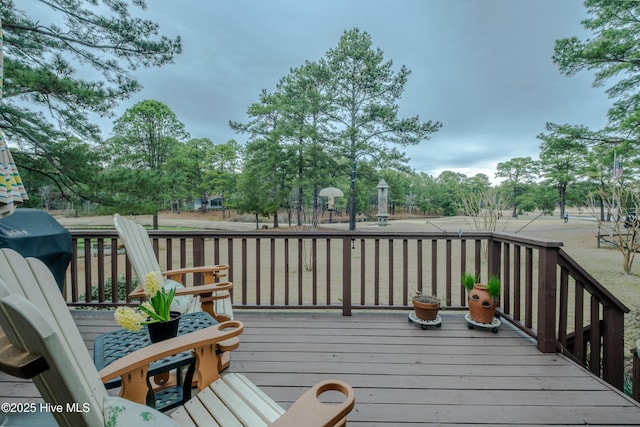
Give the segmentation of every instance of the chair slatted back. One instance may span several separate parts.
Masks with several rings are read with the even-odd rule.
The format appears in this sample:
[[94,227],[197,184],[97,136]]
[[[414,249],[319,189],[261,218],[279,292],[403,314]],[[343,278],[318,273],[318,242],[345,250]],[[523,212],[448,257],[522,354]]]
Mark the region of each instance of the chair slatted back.
[[132,265],[141,286],[144,288],[145,277],[147,273],[154,271],[158,272],[162,271],[157,259],[147,232],[142,225],[127,219],[115,213],[114,218],[114,224],[120,238],[123,242],[127,253],[127,257]]
[[[0,325],[10,341],[22,344],[20,350],[44,356],[50,368],[32,379],[47,402],[63,405],[64,411],[54,414],[59,425],[104,425],[102,414],[103,401],[107,393],[88,351],[50,270],[40,260],[33,258],[25,259],[13,249],[0,249],[0,299],[13,293],[25,297],[34,308],[25,308],[29,324],[17,317],[9,316],[11,323]],[[67,412],[67,404],[77,404],[90,404],[88,412]]]

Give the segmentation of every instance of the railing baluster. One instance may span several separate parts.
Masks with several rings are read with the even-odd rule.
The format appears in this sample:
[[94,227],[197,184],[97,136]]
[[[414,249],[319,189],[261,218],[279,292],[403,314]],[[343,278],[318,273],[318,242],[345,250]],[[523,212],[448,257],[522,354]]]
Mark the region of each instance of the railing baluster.
[[104,238],[97,238],[97,252],[96,256],[97,260],[97,265],[98,273],[97,271],[98,294],[98,298],[99,302],[103,302],[106,300],[105,293],[105,268],[104,259],[105,255],[104,246]]
[[502,299],[503,303],[502,307],[504,312],[508,314],[510,313],[511,291],[511,245],[508,243],[504,243],[502,251],[503,253],[503,257],[502,264],[503,268],[502,277],[501,284],[502,282]]
[[270,293],[270,303],[272,306],[275,305],[276,289],[275,284],[276,286],[276,270],[275,272],[276,253],[275,238],[270,238],[270,287],[269,285]]
[[326,241],[326,252],[325,256],[326,274],[326,305],[330,306],[332,302],[331,299],[331,288],[332,284],[331,275],[331,239],[327,238]]
[[451,239],[446,239],[446,252],[445,272],[446,294],[446,305],[449,306],[452,304],[452,244]]
[[119,300],[119,295],[118,262],[118,241],[116,237],[112,237],[110,241],[111,255],[111,302],[116,304]]
[[[423,293],[423,239],[416,239],[416,255],[417,277],[417,291]],[[433,293],[433,287],[432,289],[432,295],[437,295]]]
[[[467,244],[466,246],[467,240],[463,237],[460,242],[460,277],[462,278],[466,273],[467,265],[466,267],[467,261]],[[464,307],[467,303],[466,289],[463,284],[461,279],[458,284],[458,288],[460,293],[460,305]]]
[[632,392],[631,397],[637,401],[640,401],[640,339],[636,343],[636,347],[631,350],[632,355],[633,359],[632,366]]
[[394,303],[394,247],[394,243],[393,239],[388,239],[388,305],[393,307]]
[[522,287],[522,279],[521,261],[522,247],[519,245],[514,245],[514,284],[513,282],[514,290],[513,315],[515,320],[520,321],[522,320],[521,315],[521,301],[522,295],[521,291]]
[[166,270],[172,270],[173,268],[173,241],[171,237],[165,239],[166,249],[165,248],[166,254],[165,258],[166,260]]
[[438,282],[438,240],[434,239],[431,242],[431,270],[432,292],[433,296],[438,296],[437,286]]
[[581,364],[586,365],[586,359],[584,337],[584,295],[583,288],[578,281],[576,281],[575,288],[575,294],[574,305],[575,309],[574,338],[573,353],[577,359]]
[[318,289],[317,266],[317,239],[313,238],[312,241],[311,259],[312,277],[312,305],[314,306],[318,305]]
[[298,305],[301,306],[303,305],[303,267],[304,269],[303,262],[303,239],[299,237],[298,242],[298,263],[297,267],[298,275],[297,274],[298,282]]
[[533,252],[532,248],[527,247],[525,250],[525,327],[531,329],[533,326]]
[[351,304],[351,287],[352,279],[351,262],[352,258],[351,253],[351,237],[343,237],[342,253],[343,265],[343,292],[342,297],[343,301],[342,306],[342,316],[351,316],[352,305]]
[[474,274],[482,280],[483,280],[481,274],[482,246],[482,240],[476,238],[475,243],[475,267],[474,265],[475,270]]
[[261,303],[261,275],[262,277],[261,270],[261,239],[256,237],[255,242],[255,266],[256,270],[255,285],[255,303],[258,307]]
[[[79,298],[78,295],[79,284],[78,283],[78,238],[73,236],[72,237],[72,257],[70,263],[70,273],[71,277],[70,280],[65,281],[67,285],[71,285],[71,294],[72,302],[77,302]],[[65,295],[68,295],[69,291],[68,287],[67,287]]]
[[84,267],[85,275],[85,284],[84,282],[85,290],[85,302],[92,302],[92,291],[91,287],[92,283],[92,263],[91,242],[91,238],[84,238],[84,251],[85,269]]
[[591,295],[590,308],[589,348],[590,346],[589,359],[589,370],[597,376],[601,376],[601,372],[600,357],[602,348],[601,343],[600,316],[600,303],[595,295]]
[[379,307],[380,303],[380,249],[379,245],[380,241],[376,238],[374,241],[374,301],[374,305]]
[[367,263],[366,254],[366,239],[360,239],[360,251],[361,251],[360,255],[361,260],[360,265],[360,284],[361,306],[365,306],[366,302],[366,267]]
[[403,286],[402,287],[403,291],[402,296],[402,303],[404,306],[408,305],[408,293],[409,295],[408,286],[408,240],[403,238],[402,245],[402,275],[403,277],[402,282]]
[[180,268],[184,268],[187,266],[186,261],[187,256],[186,258],[187,248],[186,250],[187,243],[186,239],[182,238],[181,237],[179,245],[180,253]]
[[560,282],[559,305],[559,323],[558,340],[562,348],[567,348],[568,309],[568,293],[569,273],[567,269],[561,266],[560,273]]
[[247,239],[242,237],[241,242],[241,257],[244,262],[241,263],[242,279],[241,285],[242,293],[242,304],[247,306],[248,302],[248,277],[247,279],[248,262],[246,262],[247,258]]
[[290,291],[290,281],[289,276],[290,272],[289,249],[289,239],[285,237],[284,242],[284,289],[284,300],[285,305],[289,305]]
[[[205,258],[205,244],[204,237],[200,236],[194,236],[192,240],[192,246],[193,265],[197,265],[199,266],[206,265]],[[203,284],[203,278],[201,274],[198,274],[193,276],[193,282],[194,286],[198,286]]]
[[213,260],[213,264],[216,265],[222,264],[220,261],[220,239],[216,236],[213,240],[213,247],[214,253]]

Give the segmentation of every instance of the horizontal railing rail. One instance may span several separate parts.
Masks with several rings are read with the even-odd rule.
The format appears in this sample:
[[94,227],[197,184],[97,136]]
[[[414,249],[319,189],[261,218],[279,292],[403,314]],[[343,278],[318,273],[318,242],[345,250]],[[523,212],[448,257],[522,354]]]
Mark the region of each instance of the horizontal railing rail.
[[[228,280],[235,283],[231,295],[236,308],[319,309],[336,309],[346,316],[359,309],[410,309],[412,295],[426,293],[439,297],[445,309],[466,309],[466,291],[460,279],[467,272],[474,273],[484,281],[493,276],[500,276],[502,288],[498,311],[502,317],[537,340],[537,347],[544,352],[560,351],[622,390],[624,378],[623,319],[628,309],[563,251],[561,242],[544,240],[505,233],[477,232],[396,232],[286,231],[150,230],[149,234],[163,270],[210,264],[230,264]],[[66,276],[64,293],[69,305],[106,307],[135,303],[126,296],[136,285],[136,279],[117,234],[112,230],[72,230],[73,256]],[[187,285],[200,285],[203,279],[195,275]]]

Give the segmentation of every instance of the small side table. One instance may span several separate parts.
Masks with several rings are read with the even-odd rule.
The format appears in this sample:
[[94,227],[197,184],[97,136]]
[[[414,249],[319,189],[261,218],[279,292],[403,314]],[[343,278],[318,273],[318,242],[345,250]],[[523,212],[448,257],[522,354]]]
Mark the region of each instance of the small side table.
[[[154,407],[159,410],[164,411],[174,408],[183,404],[191,398],[192,380],[195,369],[195,359],[190,351],[186,351],[173,356],[164,358],[152,363],[149,368],[147,382],[149,389],[147,397],[147,405]],[[151,344],[146,327],[137,332],[132,332],[125,329],[120,329],[97,336],[94,341],[94,362],[98,371],[126,355]],[[179,336],[214,325],[218,323],[212,316],[205,312],[197,312],[181,316],[178,332]],[[149,378],[158,374],[167,373],[173,369],[177,369],[177,385],[154,392]],[[104,384],[107,390],[121,386],[121,379],[115,379]],[[184,367],[188,367],[186,374],[182,377],[182,371]]]

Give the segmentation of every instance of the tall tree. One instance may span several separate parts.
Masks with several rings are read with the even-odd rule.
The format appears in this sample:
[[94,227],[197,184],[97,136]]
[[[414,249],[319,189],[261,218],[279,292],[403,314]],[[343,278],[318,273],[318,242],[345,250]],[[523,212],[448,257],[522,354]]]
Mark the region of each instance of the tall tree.
[[537,177],[538,171],[538,162],[532,160],[531,157],[518,157],[505,162],[498,163],[497,168],[496,177],[505,178],[502,187],[509,192],[513,204],[512,217],[516,218],[518,214],[518,209],[519,199],[527,185],[532,183]]
[[295,194],[292,198],[295,202],[296,220],[298,226],[303,226],[305,201],[311,196],[313,203],[312,225],[316,228],[318,219],[318,194],[322,185],[326,183],[334,167],[334,163],[329,155],[328,147],[331,136],[329,120],[330,101],[327,95],[328,80],[326,67],[322,62],[318,63],[307,62],[302,66],[293,70],[279,82],[277,89],[280,110],[283,114],[281,126],[281,143],[286,144],[293,170],[291,176]]
[[565,128],[548,122],[546,129],[548,133],[537,136],[543,141],[540,146],[541,151],[540,156],[540,168],[542,176],[558,191],[560,210],[561,217],[565,214],[567,191],[568,187],[579,180],[584,175],[585,171],[587,152],[585,145],[575,139],[572,132],[565,132]]
[[593,37],[583,40],[573,37],[561,39],[556,41],[553,59],[565,75],[573,75],[582,70],[595,70],[594,86],[602,86],[611,81],[614,82],[606,89],[607,93],[615,102],[609,112],[609,119],[615,128],[636,132],[640,125],[640,92],[638,88],[640,81],[640,64],[637,53],[640,49],[640,38],[636,37],[640,29],[640,1],[585,0],[584,4],[590,17],[582,21],[583,27],[593,33]]
[[[174,155],[169,158],[166,165],[170,170],[174,171],[174,186],[178,188],[182,191],[182,196],[186,199],[206,199],[211,190],[209,183],[205,181],[205,176],[209,168],[208,152],[213,149],[214,144],[209,138],[200,138],[196,139],[191,139],[185,144],[179,144]],[[203,208],[206,204],[202,204]]]
[[[154,217],[154,228],[157,228],[157,213],[161,202],[178,195],[174,191],[174,172],[165,167],[168,159],[175,154],[178,145],[188,137],[183,124],[165,104],[151,100],[145,100],[126,110],[124,114],[114,122],[114,137],[102,143],[106,159],[110,159],[112,169],[110,173],[111,178],[121,173],[124,177],[135,178],[135,183],[126,183],[126,187],[116,194],[122,195],[135,191],[135,195],[128,194],[127,203],[137,199],[141,202],[137,204],[144,213],[152,213]],[[143,184],[139,181],[149,181],[144,183],[147,191],[143,193],[135,190],[136,184]],[[130,170],[135,170],[137,174],[131,175]],[[115,190],[111,186],[110,191]]]
[[[250,134],[249,141],[245,147],[245,158],[243,170],[238,182],[238,189],[239,193],[232,202],[234,208],[242,212],[254,213],[257,221],[258,215],[274,214],[274,228],[278,225],[277,209],[287,205],[291,187],[289,177],[291,175],[289,157],[282,142],[283,135],[286,131],[285,114],[282,107],[280,94],[262,90],[258,101],[249,107],[247,113],[251,119],[247,123],[229,122],[230,127],[236,131]],[[258,194],[240,194],[248,190]]]
[[[10,0],[0,0],[0,11],[4,33],[4,88],[3,101],[0,105],[0,126],[9,139],[21,145],[27,155],[21,158],[19,168],[37,173],[42,170],[41,160],[58,172],[50,175],[50,179],[61,189],[82,194],[86,198],[93,198],[93,188],[74,185],[85,180],[76,175],[78,158],[67,159],[61,150],[64,141],[74,138],[87,142],[100,140],[99,129],[91,120],[91,114],[107,116],[120,101],[127,98],[141,87],[131,72],[140,67],[161,66],[171,62],[181,50],[180,38],[171,39],[158,34],[159,26],[151,21],[130,16],[130,7],[147,8],[144,0],[129,2],[106,0],[69,1],[65,0],[44,0],[18,3]],[[87,67],[96,71],[94,80],[87,79]],[[32,17],[38,9],[38,18]]]
[[457,205],[463,193],[463,184],[468,177],[464,174],[451,171],[443,171],[436,179],[437,186],[435,194],[431,194],[431,198],[434,205],[440,208],[445,216],[454,216],[458,214],[457,209]]
[[356,28],[343,33],[337,46],[326,53],[325,60],[328,68],[330,85],[328,89],[331,102],[331,118],[339,132],[337,140],[337,154],[346,160],[351,167],[349,230],[355,230],[356,226],[356,175],[357,161],[364,157],[377,158],[385,167],[406,161],[405,156],[392,146],[396,144],[403,147],[416,144],[427,139],[441,127],[441,123],[432,121],[420,122],[418,116],[402,119],[398,117],[398,105],[410,72],[404,65],[395,73],[392,61],[384,62],[383,53],[380,49],[374,49],[370,35]]
[[238,178],[238,190],[232,201],[233,208],[242,213],[251,213],[255,215],[257,229],[259,216],[267,216],[274,215],[274,227],[278,227],[278,209],[282,207],[288,190],[283,184],[288,179],[282,174],[289,169],[281,166],[281,162],[286,162],[286,158],[282,154],[281,148],[274,137],[251,140],[245,147],[245,161],[242,173]]
[[294,69],[279,81],[273,93],[262,92],[259,101],[251,106],[248,111],[251,120],[247,124],[231,123],[231,128],[251,134],[250,141],[266,138],[278,143],[278,148],[288,161],[280,161],[281,168],[285,166],[292,168],[284,174],[289,181],[285,184],[291,187],[291,192],[287,205],[290,201],[296,213],[296,222],[299,227],[304,223],[305,203],[312,199],[314,204],[312,224],[317,225],[318,208],[317,204],[318,194],[322,184],[326,184],[333,168],[333,163],[329,155],[328,146],[331,136],[327,112],[330,106],[327,97],[327,78],[326,67],[321,63],[306,62],[303,66]]
[[227,197],[231,195],[236,189],[237,178],[241,171],[241,157],[243,150],[235,140],[231,139],[225,143],[213,145],[206,153],[205,158],[208,165],[204,178],[203,185],[211,194],[220,196],[225,204]]
[[176,143],[184,141],[188,136],[183,123],[179,121],[176,116],[167,105],[155,100],[146,100],[138,103],[126,110],[124,114],[114,122],[114,137],[105,145],[114,165],[134,168],[153,169],[162,166],[173,153]]

